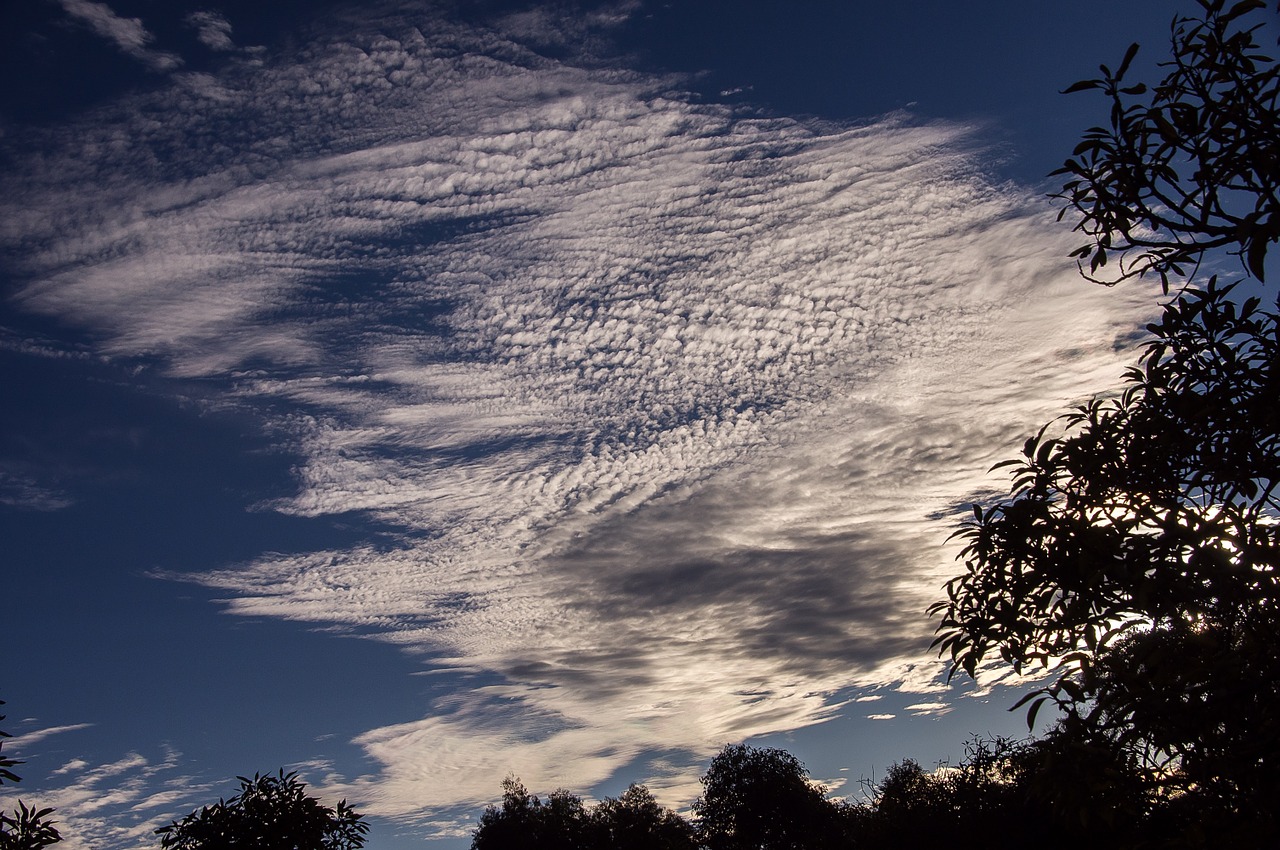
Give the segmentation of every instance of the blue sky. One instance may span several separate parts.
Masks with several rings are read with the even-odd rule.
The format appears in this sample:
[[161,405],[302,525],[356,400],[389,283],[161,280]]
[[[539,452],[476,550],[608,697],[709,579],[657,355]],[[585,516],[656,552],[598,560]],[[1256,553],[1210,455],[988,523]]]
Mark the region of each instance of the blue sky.
[[368,847],[459,846],[509,772],[542,794],[558,786],[598,797],[644,781],[669,805],[687,806],[708,757],[729,741],[784,745],[844,794],[895,759],[957,760],[970,733],[1019,733],[1015,687],[943,685],[923,612],[956,567],[947,537],[967,503],[1000,490],[987,469],[1068,404],[1116,382],[1152,293],[1084,284],[1065,255],[1075,244],[1042,196],[1081,129],[1105,118],[1097,101],[1056,93],[1140,40],[1147,61],[1162,55],[1173,6],[1164,2],[918,3],[179,3],[54,0],[5,8],[3,26],[0,360],[0,525],[5,543],[7,749],[26,760],[21,797],[57,807],[69,848],[153,847],[151,829],[233,790],[233,775],[295,767],[328,799],[345,796],[375,819]]

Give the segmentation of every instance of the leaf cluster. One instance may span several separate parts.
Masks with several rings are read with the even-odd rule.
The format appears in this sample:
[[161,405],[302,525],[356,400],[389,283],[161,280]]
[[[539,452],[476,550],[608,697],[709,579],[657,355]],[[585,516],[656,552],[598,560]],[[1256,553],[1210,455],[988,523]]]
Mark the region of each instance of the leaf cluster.
[[[17,766],[23,763],[21,760],[17,760],[0,754],[0,786],[6,782],[20,782],[20,777],[12,772],[9,768]],[[0,729],[0,748],[2,748],[5,739],[13,737],[8,733]],[[0,715],[0,722],[5,719],[6,715]],[[0,705],[4,704],[4,700],[0,700]]]
[[[29,807],[19,799],[18,808],[11,812],[0,812],[0,850],[36,850],[59,842],[63,839],[51,819],[54,809]],[[22,779],[9,769],[24,762],[0,754],[0,786],[7,782],[17,783]],[[4,739],[13,737],[8,733],[0,729],[0,746]],[[0,715],[0,721],[5,720],[5,715]],[[0,706],[5,702],[0,699]]]
[[717,755],[702,778],[704,793],[693,805],[700,845],[713,850],[747,850],[764,847],[780,850],[808,850],[836,844],[832,840],[841,833],[836,827],[842,813],[827,799],[825,788],[810,781],[808,772],[795,756],[781,749],[729,745]]
[[967,572],[947,584],[947,599],[930,610],[943,616],[935,644],[952,657],[953,668],[972,675],[993,650],[1016,668],[1084,665],[1092,654],[1131,630],[1174,625],[1242,628],[1255,611],[1273,611],[1280,579],[1280,504],[1275,489],[1280,477],[1280,356],[1276,313],[1260,310],[1257,298],[1238,304],[1230,298],[1232,287],[1211,282],[1204,290],[1192,290],[1168,306],[1120,395],[1090,401],[1065,417],[1065,433],[1051,439],[1045,429],[1025,442],[1021,458],[997,465],[1014,469],[1010,499],[985,509],[974,505],[972,520],[958,531]]
[[587,807],[580,798],[563,789],[552,792],[545,801],[530,793],[518,779],[509,776],[503,783],[502,805],[487,808],[473,834],[472,850],[588,850],[595,848],[614,850],[691,850],[695,847],[693,827],[676,813],[659,805],[647,788],[633,784],[619,798],[607,798],[593,807]]
[[305,793],[306,786],[294,773],[281,771],[276,775],[255,774],[253,778],[237,777],[242,790],[230,798],[202,808],[156,831],[165,850],[360,850],[369,826],[344,800],[335,807],[329,807]]
[[1100,65],[1101,77],[1074,83],[1065,92],[1100,90],[1111,102],[1109,125],[1090,128],[1061,168],[1052,174],[1071,177],[1053,197],[1064,202],[1059,218],[1072,211],[1080,216],[1076,228],[1091,239],[1072,253],[1086,278],[1108,284],[1150,272],[1158,274],[1167,293],[1170,275],[1180,277],[1197,266],[1206,250],[1229,249],[1240,256],[1251,276],[1263,281],[1266,251],[1280,236],[1280,66],[1260,49],[1256,37],[1263,24],[1241,25],[1244,20],[1267,6],[1264,0],[1199,0],[1202,18],[1178,17],[1171,26],[1172,59],[1161,64],[1168,74],[1153,87],[1124,80],[1140,46],[1133,44],[1115,70]]
[[61,841],[62,837],[51,819],[54,810],[50,808],[41,808],[29,807],[19,800],[18,809],[11,812],[0,812],[0,850],[38,850]]
[[1060,798],[1105,776],[1138,777],[1147,810],[1161,809],[1160,824],[1182,823],[1159,840],[1202,843],[1212,834],[1249,838],[1278,832],[1273,801],[1280,792],[1280,483],[1280,317],[1213,278],[1193,286],[1207,254],[1221,250],[1240,256],[1245,274],[1263,281],[1267,250],[1280,236],[1280,67],[1256,45],[1263,0],[1197,0],[1202,16],[1175,18],[1165,77],[1151,88],[1125,79],[1139,48],[1133,44],[1117,67],[1066,91],[1100,90],[1110,101],[1110,126],[1091,128],[1058,173],[1070,176],[1057,197],[1091,241],[1072,252],[1085,278],[1107,284],[1154,272],[1168,295],[1170,277],[1189,277],[1180,294],[1166,306],[1120,392],[1085,403],[1026,441],[1021,456],[997,466],[1013,473],[1008,498],[976,507],[959,532],[965,571],[946,585],[946,599],[929,609],[941,619],[934,645],[969,677],[996,656],[1018,671],[1058,671],[1058,680],[1023,697],[1030,724],[1046,703],[1058,707],[1061,719],[1043,743],[1050,763],[1067,766],[1052,797],[1057,811],[1091,812],[1090,795],[1074,802]]
[[826,789],[812,782],[801,761],[783,750],[730,744],[714,757],[702,780],[704,792],[694,804],[691,820],[659,805],[645,787],[632,785],[619,799],[608,798],[590,808],[569,791],[557,790],[544,801],[533,795],[514,777],[503,781],[503,803],[486,809],[473,835],[472,850],[800,850],[853,847],[853,833],[861,808],[826,797]]
[[[635,785],[618,800],[605,800],[593,808],[565,790],[556,791],[545,801],[533,796],[515,779],[505,780],[502,805],[487,808],[471,844],[479,850],[594,850],[682,848],[686,850],[778,850],[873,847],[932,848],[943,838],[951,847],[1008,850],[1022,847],[1030,834],[1044,850],[1074,850],[1079,847],[1128,848],[1143,846],[1144,835],[1159,835],[1163,847],[1206,846],[1176,839],[1186,831],[1184,821],[1154,800],[1124,749],[1077,739],[1060,732],[1039,740],[973,739],[961,763],[928,771],[910,759],[891,766],[880,783],[863,782],[868,792],[859,803],[828,798],[823,787],[812,782],[802,763],[785,750],[731,744],[718,753],[702,779],[704,793],[694,805],[691,821],[658,806],[646,790]],[[636,820],[648,826],[639,830],[618,827]],[[659,834],[651,828],[662,821],[671,831]],[[600,830],[602,822],[613,822],[613,830]]]
[[972,520],[958,531],[966,570],[946,585],[947,599],[930,610],[942,618],[934,644],[951,659],[951,671],[973,675],[993,653],[1018,670],[1060,670],[1056,683],[1025,696],[1030,721],[1047,701],[1089,736],[1124,748],[1142,764],[1151,783],[1253,806],[1275,791],[1280,745],[1280,545],[1280,316],[1210,280],[1204,289],[1190,289],[1168,306],[1119,396],[1093,399],[1064,418],[1062,435],[1050,437],[1045,429],[1027,441],[1020,458],[1000,465],[1014,472],[1010,498],[985,509],[975,505]]
[[931,847],[940,835],[956,836],[958,846],[992,848],[1021,847],[1027,835],[1039,835],[1038,845],[1045,848],[1127,847],[1140,831],[1149,827],[1149,809],[1139,778],[1109,750],[1091,750],[1067,744],[1060,736],[1034,741],[973,738],[966,746],[966,757],[957,765],[943,765],[931,772],[910,759],[891,766],[864,806],[858,835],[866,846]]

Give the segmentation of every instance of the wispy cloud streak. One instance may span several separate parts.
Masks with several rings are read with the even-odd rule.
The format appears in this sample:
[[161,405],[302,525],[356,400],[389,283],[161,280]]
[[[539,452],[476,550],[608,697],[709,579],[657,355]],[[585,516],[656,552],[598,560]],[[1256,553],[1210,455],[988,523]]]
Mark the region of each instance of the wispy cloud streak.
[[[43,788],[34,797],[6,788],[7,794],[0,796],[0,808],[11,809],[21,801],[55,809],[53,820],[63,839],[59,846],[72,850],[108,847],[137,848],[155,845],[154,829],[169,822],[169,812],[174,805],[194,806],[194,801],[211,793],[210,787],[178,772],[180,756],[169,750],[158,762],[133,752],[109,763],[93,765],[82,759],[72,759],[53,771],[53,776],[62,782],[61,787]],[[67,731],[84,727],[77,726],[52,731]]]
[[63,733],[77,731],[91,727],[94,724],[84,723],[43,728],[12,737],[7,743],[12,747],[14,746],[28,748],[52,736]]

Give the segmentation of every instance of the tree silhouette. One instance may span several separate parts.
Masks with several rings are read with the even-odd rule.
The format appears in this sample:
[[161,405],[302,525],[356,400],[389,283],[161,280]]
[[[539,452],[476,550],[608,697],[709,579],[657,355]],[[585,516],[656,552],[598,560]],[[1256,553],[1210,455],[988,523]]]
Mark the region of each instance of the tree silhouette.
[[674,812],[659,805],[651,793],[644,786],[632,784],[619,798],[605,798],[590,811],[591,838],[592,846],[614,850],[691,850],[695,847],[693,827]]
[[36,850],[60,842],[62,837],[50,819],[53,808],[37,809],[26,805],[19,800],[19,808],[10,813],[6,812],[0,813],[0,850]]
[[1110,126],[1090,129],[1059,172],[1072,177],[1055,197],[1065,201],[1064,211],[1080,215],[1076,228],[1091,238],[1072,255],[1089,262],[1089,279],[1111,283],[1151,271],[1159,274],[1167,290],[1169,279],[1197,265],[1204,251],[1233,248],[1251,275],[1263,281],[1265,256],[1270,244],[1280,239],[1280,66],[1259,51],[1256,35],[1262,24],[1240,27],[1243,18],[1266,8],[1264,0],[1197,0],[1204,14],[1201,18],[1178,17],[1172,25],[1172,53],[1166,77],[1152,86],[1123,80],[1139,47],[1132,44],[1115,72],[1102,65],[1102,78],[1076,82],[1067,92],[1101,90],[1111,102]]
[[1049,699],[1064,711],[1066,728],[1128,749],[1144,764],[1154,782],[1233,808],[1264,812],[1280,787],[1280,568],[1280,373],[1280,316],[1259,309],[1256,298],[1239,304],[1212,281],[1205,290],[1192,290],[1168,307],[1122,395],[1090,402],[1069,416],[1065,436],[1030,438],[1016,466],[1012,499],[987,509],[975,506],[973,521],[961,532],[968,571],[948,584],[938,642],[954,665],[972,676],[988,654],[997,653],[1017,669],[1066,668],[1056,683],[1031,696],[1031,714]]
[[[39,809],[26,806],[20,799],[18,809],[11,812],[0,812],[0,850],[36,850],[59,842],[63,839],[50,818],[53,812],[52,808]],[[15,783],[22,780],[10,768],[20,765],[22,761],[0,754],[0,786],[6,782]],[[0,748],[6,738],[13,737],[0,729]],[[0,721],[5,720],[5,715],[0,715]],[[0,706],[5,702],[0,699]]]
[[[17,766],[23,763],[21,760],[16,760],[7,756],[0,752],[0,785],[4,784],[6,781],[14,783],[21,781],[20,777],[13,773],[9,768]],[[0,749],[3,748],[4,739],[13,737],[8,733],[0,729]],[[0,721],[4,720],[7,715],[0,715]],[[0,705],[4,705],[4,701],[0,700]]]
[[728,745],[715,757],[702,780],[704,791],[693,807],[699,841],[710,850],[806,850],[837,845],[842,839],[841,811],[826,798],[824,788],[811,782],[803,764],[791,754],[781,749]]
[[489,806],[481,817],[472,839],[472,850],[514,850],[521,847],[530,850],[570,850],[589,847],[587,814],[581,799],[563,790],[554,791],[545,802],[530,793],[518,779],[509,777],[502,782],[503,800],[500,807]]
[[[1014,461],[1011,497],[992,506],[973,506],[973,519],[960,531],[966,572],[947,584],[947,599],[930,609],[942,618],[936,643],[970,677],[991,654],[1019,669],[1059,669],[1057,682],[1028,696],[1030,718],[1048,700],[1065,712],[1055,735],[1066,742],[1058,761],[1071,752],[1105,751],[1140,766],[1163,807],[1244,839],[1275,835],[1274,800],[1280,789],[1280,464],[1280,317],[1211,277],[1168,303],[1121,394],[1094,400],[1067,415],[1059,437],[1042,430]],[[1266,247],[1277,239],[1277,90],[1280,84],[1273,61],[1256,53],[1255,27],[1237,28],[1262,3],[1203,0],[1204,20],[1175,20],[1173,69],[1144,108],[1123,101],[1146,92],[1141,86],[1119,87],[1135,51],[1132,47],[1117,71],[1072,88],[1102,88],[1113,98],[1112,131],[1091,130],[1064,170],[1076,175],[1061,195],[1095,241],[1091,273],[1105,265],[1107,251],[1136,252],[1113,280],[1152,270],[1165,282],[1214,248],[1241,254],[1246,272],[1261,278]]]
[[278,775],[256,775],[251,779],[239,776],[241,791],[229,799],[201,809],[156,831],[165,850],[360,850],[369,826],[344,800],[332,809],[304,793],[306,786],[294,773],[281,770]]
[[578,797],[563,789],[555,791],[544,801],[531,794],[518,779],[509,776],[503,783],[502,805],[487,807],[473,835],[473,850],[671,850],[694,850],[693,828],[675,813],[660,806],[645,787],[633,784],[618,798],[607,798],[589,810]]
[[[911,759],[891,766],[862,808],[855,833],[855,846],[910,848],[936,847],[943,835],[949,847],[1016,850],[1025,846],[1029,835],[1034,835],[1037,848],[1134,847],[1147,828],[1144,790],[1136,774],[1104,752],[1078,753],[1059,735],[1038,740],[1018,742],[1000,738],[971,740],[966,747],[966,757],[957,765],[927,771]],[[1112,777],[1111,786],[1103,788],[1099,777]]]

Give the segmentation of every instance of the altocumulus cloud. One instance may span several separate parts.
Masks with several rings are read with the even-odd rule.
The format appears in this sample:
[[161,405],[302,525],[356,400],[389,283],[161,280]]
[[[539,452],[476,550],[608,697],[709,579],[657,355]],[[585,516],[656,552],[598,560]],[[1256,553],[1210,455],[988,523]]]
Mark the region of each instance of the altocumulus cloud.
[[[92,765],[81,759],[68,760],[50,773],[62,785],[42,789],[37,806],[56,809],[55,822],[64,839],[63,844],[73,850],[84,848],[153,846],[154,829],[165,823],[174,804],[189,805],[187,801],[208,797],[212,788],[178,772],[181,757],[169,748],[158,762],[132,752],[106,764]],[[49,735],[84,728],[78,725],[43,730],[21,736],[21,742],[28,747]],[[0,803],[7,811],[16,808],[20,800],[29,803],[21,794],[0,795]]]
[[[290,55],[232,60],[216,75],[175,73],[164,91],[119,102],[77,126],[42,132],[42,151],[5,178],[3,245],[19,262],[21,308],[93,329],[102,357],[145,361],[175,378],[202,380],[219,404],[250,407],[301,462],[293,496],[257,507],[307,516],[355,513],[377,524],[364,546],[259,559],[188,579],[225,591],[230,612],[296,620],[392,642],[440,667],[484,672],[491,684],[456,696],[416,722],[370,730],[358,740],[380,770],[328,783],[380,814],[422,818],[489,799],[497,778],[514,771],[533,787],[588,787],[650,753],[676,753],[657,780],[673,800],[688,793],[689,767],[725,742],[830,718],[854,687],[894,684],[923,693],[936,690],[923,611],[952,567],[945,544],[957,506],[991,486],[985,472],[1024,432],[1118,375],[1124,340],[1140,318],[1134,295],[1090,289],[1063,260],[1065,236],[1029,191],[984,180],[974,128],[894,117],[851,127],[753,114],[683,96],[676,80],[645,77],[600,60],[549,60],[532,48],[556,40],[546,17],[465,28],[437,15],[390,12],[341,22]],[[221,17],[200,22],[207,41],[230,31]],[[935,694],[911,711],[945,711]]]

